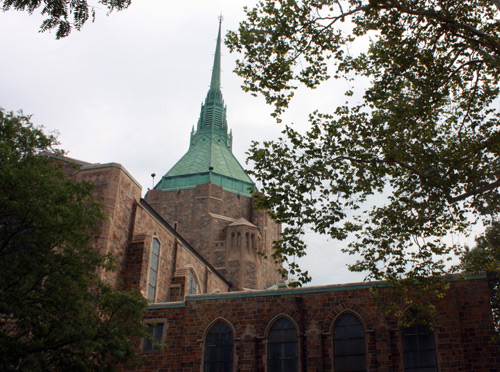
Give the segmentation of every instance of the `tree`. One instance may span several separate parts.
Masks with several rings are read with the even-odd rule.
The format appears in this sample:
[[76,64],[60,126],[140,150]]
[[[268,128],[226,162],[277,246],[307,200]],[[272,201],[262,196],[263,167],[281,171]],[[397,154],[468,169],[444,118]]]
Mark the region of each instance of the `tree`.
[[57,28],[56,35],[57,39],[67,37],[74,28],[79,31],[89,18],[95,19],[96,9],[100,6],[105,7],[108,11],[108,15],[113,11],[117,11],[125,9],[131,4],[131,0],[98,0],[96,5],[89,5],[88,1],[83,0],[3,0],[1,4],[1,10],[6,11],[13,9],[20,11],[27,11],[31,14],[41,7],[40,13],[46,17],[42,23],[40,28],[40,32],[50,31]]
[[[263,185],[259,205],[269,209],[276,220],[286,224],[282,241],[277,245],[275,255],[304,255],[306,247],[301,238],[306,227],[337,239],[344,239],[351,233],[357,238],[345,250],[361,257],[350,266],[350,270],[367,272],[367,278],[422,283],[448,272],[450,256],[459,251],[460,246],[446,242],[448,234],[466,234],[473,223],[497,218],[500,206],[500,139],[498,106],[500,67],[500,2],[495,0],[334,0],[267,0],[248,10],[237,31],[229,33],[226,41],[231,51],[243,52],[245,57],[237,61],[236,72],[244,78],[244,89],[253,94],[262,94],[275,108],[274,115],[279,120],[300,84],[313,89],[331,76],[353,81],[353,89],[346,91],[346,102],[331,113],[314,112],[310,116],[310,129],[302,134],[287,125],[280,140],[252,144],[249,159],[255,163],[254,175]],[[369,82],[360,99],[356,101],[356,77],[363,77]],[[377,201],[372,208],[365,203],[381,195],[387,195],[385,203]],[[290,269],[304,280],[309,278],[293,265]]]
[[100,281],[96,273],[97,268],[111,268],[109,258],[101,256],[88,244],[103,216],[100,205],[92,197],[92,185],[71,180],[59,165],[39,153],[48,150],[59,153],[54,147],[57,143],[54,137],[33,126],[29,117],[21,113],[17,115],[0,109],[0,371],[111,371],[117,363],[133,362],[138,359],[133,347],[134,339],[145,334],[142,318],[147,306],[145,299],[136,292],[121,292]]
[[461,270],[472,273],[482,271],[486,271],[490,290],[492,311],[495,328],[497,332],[497,342],[500,342],[500,223],[496,222],[487,228],[484,234],[476,239],[476,243],[475,247],[471,249],[467,248],[462,257]]

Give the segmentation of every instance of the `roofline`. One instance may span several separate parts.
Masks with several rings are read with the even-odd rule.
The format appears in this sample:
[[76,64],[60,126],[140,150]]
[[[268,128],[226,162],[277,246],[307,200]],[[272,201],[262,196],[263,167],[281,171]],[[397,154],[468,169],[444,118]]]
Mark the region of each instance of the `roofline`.
[[[181,190],[188,190],[195,189],[199,186],[209,184],[208,182],[206,183],[189,186],[176,187],[165,189],[153,189],[149,191],[173,192]],[[245,197],[249,198],[253,198],[253,194],[245,193],[242,192],[229,189],[214,183],[211,183],[214,185],[222,188],[222,190],[227,192]]]
[[81,166],[86,166],[91,165],[96,163],[91,163],[80,160],[62,155],[56,155],[53,153],[47,151],[43,151],[38,155],[42,156],[62,161],[69,163],[75,164]]
[[147,203],[145,199],[141,198],[140,201],[140,205],[143,207],[151,214],[177,239],[192,253],[201,261],[220,279],[230,288],[232,287],[232,284],[225,278],[194,248],[168,223],[165,219],[161,216]]
[[77,165],[81,168],[77,171],[83,171],[95,169],[106,168],[114,168],[122,170],[131,180],[133,182],[142,190],[142,186],[128,171],[122,164],[114,162],[108,163],[91,163],[83,161],[73,158],[65,156],[56,155],[52,153],[48,152],[41,152],[39,155],[50,158]]
[[124,172],[130,179],[133,183],[135,183],[138,188],[142,190],[142,186],[128,171],[124,166],[119,163],[112,162],[110,163],[101,164],[101,163],[87,165],[83,166],[80,170],[81,171],[91,170],[103,168],[115,168],[120,170]]
[[246,181],[230,176],[214,171],[192,173],[172,175],[168,175],[169,172],[161,177],[161,178],[153,188],[155,190],[166,190],[187,188],[191,187],[195,187],[202,184],[212,183],[222,187],[226,189],[242,195],[251,195],[253,194],[247,191],[242,191],[232,190],[225,187],[215,182],[206,182],[197,184],[181,186],[177,187],[172,187],[167,189],[157,187],[165,181],[176,179],[180,179],[198,176],[208,176],[209,180],[211,175],[213,175],[242,184],[247,185],[249,189],[250,187],[256,191],[257,191],[257,187],[253,180],[249,177],[250,182]]
[[[249,298],[275,296],[289,295],[308,294],[322,293],[364,289],[389,287],[393,285],[385,281],[376,281],[372,282],[357,282],[353,283],[316,286],[297,288],[290,288],[250,291],[252,292],[243,291],[212,294],[203,294],[186,296],[184,301],[178,302],[167,302],[148,305],[148,310],[153,310],[178,307],[185,307],[187,302],[191,302],[209,300],[219,300],[239,298]],[[453,274],[446,277],[449,282],[464,280],[475,280],[487,278],[486,273],[482,272],[477,274]]]

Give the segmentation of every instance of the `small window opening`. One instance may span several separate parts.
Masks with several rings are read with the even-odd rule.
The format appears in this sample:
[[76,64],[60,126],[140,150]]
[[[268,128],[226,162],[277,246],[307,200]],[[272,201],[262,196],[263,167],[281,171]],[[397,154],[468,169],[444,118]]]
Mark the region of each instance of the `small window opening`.
[[148,300],[154,303],[156,296],[157,285],[158,273],[159,258],[160,248],[160,243],[158,239],[154,238],[153,240],[151,253],[150,260],[150,265],[148,283]]
[[163,338],[164,325],[162,322],[157,324],[152,324],[148,325],[147,334],[148,332],[149,337],[145,337],[143,341],[143,351],[146,352],[146,351],[159,350],[161,346]]
[[197,292],[197,281],[195,276],[192,270],[189,270],[189,288],[188,293],[191,294],[196,294]]

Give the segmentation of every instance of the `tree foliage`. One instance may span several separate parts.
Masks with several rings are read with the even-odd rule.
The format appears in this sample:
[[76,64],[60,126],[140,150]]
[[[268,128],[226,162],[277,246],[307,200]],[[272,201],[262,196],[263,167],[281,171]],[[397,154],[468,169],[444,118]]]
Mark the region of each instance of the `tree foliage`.
[[0,110],[0,371],[111,371],[117,363],[124,363],[138,359],[133,348],[134,337],[141,337],[145,332],[142,316],[146,309],[146,302],[139,293],[117,291],[99,280],[95,270],[110,268],[109,258],[101,256],[88,244],[103,216],[100,205],[92,198],[91,184],[72,181],[58,164],[39,154],[43,151],[55,151],[56,139],[32,125],[28,116]]
[[40,28],[40,32],[50,31],[56,29],[56,39],[67,37],[73,29],[80,30],[89,19],[95,20],[96,11],[99,7],[103,7],[107,9],[109,15],[112,11],[116,11],[125,9],[131,4],[131,0],[97,0],[93,5],[85,0],[2,0],[1,7],[4,12],[12,9],[20,11],[26,11],[31,14],[38,10],[45,18],[42,23]]
[[486,271],[490,289],[492,312],[493,310],[493,318],[497,334],[497,342],[500,342],[500,223],[495,222],[487,228],[484,234],[476,239],[476,245],[471,249],[467,248],[462,257],[462,261],[461,268],[466,272],[475,273],[473,272]]
[[[299,85],[314,88],[331,77],[349,79],[354,89],[346,91],[346,102],[329,113],[315,112],[310,115],[310,130],[301,134],[291,126],[286,126],[280,139],[251,146],[249,159],[255,163],[255,176],[263,185],[259,205],[269,209],[276,220],[286,224],[282,240],[277,247],[276,255],[304,255],[305,247],[301,237],[306,228],[341,240],[353,233],[356,237],[346,250],[360,258],[350,266],[350,270],[367,272],[370,279],[422,281],[424,277],[437,277],[448,271],[447,259],[460,248],[447,242],[447,235],[467,233],[471,224],[486,219],[497,218],[500,206],[500,139],[498,106],[500,67],[500,2],[496,0],[281,0],[267,0],[248,10],[237,31],[229,33],[226,41],[231,50],[244,53],[235,71],[244,78],[244,89],[254,94],[262,94],[275,108],[274,115],[279,119]],[[368,86],[362,93],[362,99],[356,99],[356,76],[368,80]],[[292,267],[305,280],[307,275]]]

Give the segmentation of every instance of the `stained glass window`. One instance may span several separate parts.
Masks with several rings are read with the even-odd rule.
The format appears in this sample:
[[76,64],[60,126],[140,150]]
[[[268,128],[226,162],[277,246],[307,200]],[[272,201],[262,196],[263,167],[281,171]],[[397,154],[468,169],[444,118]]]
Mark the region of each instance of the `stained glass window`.
[[402,328],[403,345],[404,355],[405,372],[437,372],[436,348],[435,347],[434,335],[431,329],[426,325],[418,324],[408,327]]
[[352,314],[346,313],[336,322],[334,329],[334,356],[335,372],[362,372],[366,371],[365,339],[363,326],[360,320]]
[[197,292],[197,281],[195,276],[192,270],[189,270],[189,288],[188,293],[191,294],[196,294]]
[[148,282],[148,299],[153,302],[155,301],[156,295],[157,284],[158,274],[159,256],[160,248],[160,242],[155,238],[153,239],[152,248],[150,262],[150,266]]
[[285,318],[279,318],[272,326],[268,335],[268,372],[298,372],[298,347],[296,330],[292,323]]
[[204,366],[204,372],[233,372],[233,360],[234,340],[232,331],[228,325],[223,321],[219,321],[213,325],[207,335],[205,343]]

